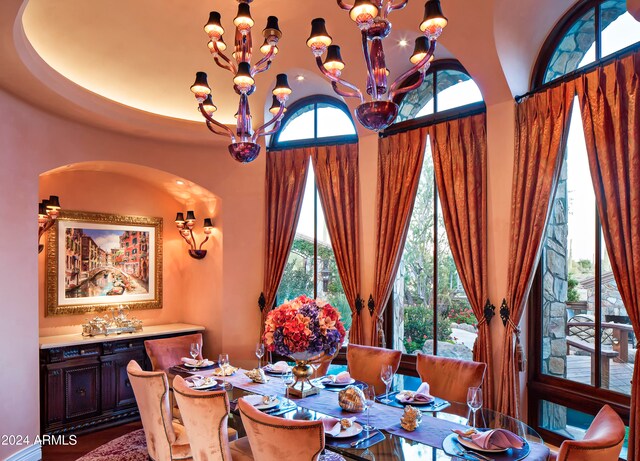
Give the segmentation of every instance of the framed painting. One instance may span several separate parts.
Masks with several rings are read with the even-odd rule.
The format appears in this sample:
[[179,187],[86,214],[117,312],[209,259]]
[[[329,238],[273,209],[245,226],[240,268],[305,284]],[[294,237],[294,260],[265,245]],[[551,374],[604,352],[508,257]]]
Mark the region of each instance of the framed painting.
[[46,316],[52,316],[103,311],[111,307],[123,305],[133,309],[153,309],[162,307],[162,218],[130,216],[63,210],[52,228],[48,231],[46,257]]

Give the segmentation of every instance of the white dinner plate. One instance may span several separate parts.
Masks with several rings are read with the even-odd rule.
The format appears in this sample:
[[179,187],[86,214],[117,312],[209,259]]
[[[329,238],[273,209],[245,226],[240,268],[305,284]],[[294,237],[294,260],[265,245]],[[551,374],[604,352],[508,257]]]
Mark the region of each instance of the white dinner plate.
[[330,380],[324,380],[320,381],[322,385],[332,387],[341,387],[350,385],[356,382],[355,379],[351,378],[348,382],[338,383],[334,382]]
[[263,369],[265,372],[273,374],[287,374],[291,372],[292,369],[293,368],[289,366],[286,370],[277,370],[273,369],[267,365]]
[[191,364],[184,362],[183,364],[185,367],[197,369],[198,368],[204,368],[212,366],[215,363],[209,360],[205,359],[199,364]]
[[273,399],[268,403],[263,403],[262,400],[263,396],[255,394],[253,395],[248,395],[243,397],[243,399],[253,406],[259,410],[265,410],[273,408],[277,406],[282,402],[277,398]]
[[404,391],[402,391],[395,395],[395,399],[402,404],[419,406],[430,405],[434,402],[435,398],[433,400],[426,402],[428,401],[406,401]]
[[355,436],[361,433],[363,429],[362,425],[354,421],[349,428],[341,430],[338,435],[331,435],[327,433],[325,434],[329,437],[336,438],[346,438]]
[[220,386],[220,382],[219,382],[213,378],[209,377],[205,378],[204,377],[204,382],[198,386],[194,386],[190,388],[198,390],[207,390],[215,388],[219,386]]
[[480,451],[490,453],[497,453],[504,452],[508,450],[508,448],[496,449],[484,449],[480,447],[469,439],[462,436],[458,434],[457,439],[461,445],[465,446],[465,447],[476,451]]

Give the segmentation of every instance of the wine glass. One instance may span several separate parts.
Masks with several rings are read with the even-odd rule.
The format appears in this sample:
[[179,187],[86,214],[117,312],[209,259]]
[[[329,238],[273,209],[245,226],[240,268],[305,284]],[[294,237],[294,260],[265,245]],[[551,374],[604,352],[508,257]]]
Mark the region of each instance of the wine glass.
[[220,353],[218,359],[218,364],[224,374],[226,367],[229,363],[229,359],[228,354],[222,353]]
[[282,379],[284,384],[284,394],[285,398],[289,398],[289,390],[290,386],[294,383],[294,379],[293,374],[289,371],[282,375]]
[[374,386],[368,386],[363,389],[363,391],[365,398],[365,405],[367,413],[367,423],[364,427],[365,431],[369,432],[370,431],[376,428],[370,425],[370,409],[375,402],[376,395]]
[[199,343],[191,343],[190,345],[190,349],[189,353],[195,362],[196,358],[200,355],[201,348]]
[[476,419],[476,411],[482,407],[483,403],[482,389],[478,387],[469,387],[467,394],[467,403],[473,415],[473,422],[472,427],[475,427]]
[[388,403],[390,402],[389,397],[389,391],[394,377],[394,373],[393,369],[391,365],[382,365],[380,377],[386,387],[386,393],[385,398],[383,402]]
[[264,355],[265,351],[265,347],[263,343],[258,343],[256,344],[255,355],[257,356],[258,360],[258,368],[260,368],[261,364],[261,360]]

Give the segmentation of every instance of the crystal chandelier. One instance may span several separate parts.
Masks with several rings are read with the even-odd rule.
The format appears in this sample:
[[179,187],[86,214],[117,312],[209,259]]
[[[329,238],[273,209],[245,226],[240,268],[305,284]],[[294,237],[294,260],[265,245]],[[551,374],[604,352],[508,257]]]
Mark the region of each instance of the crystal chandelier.
[[[419,28],[424,34],[416,39],[414,50],[410,59],[413,67],[399,77],[389,86],[387,79],[389,72],[386,65],[382,41],[389,35],[392,26],[387,17],[392,11],[404,8],[410,0],[399,0],[395,3],[389,0],[356,0],[354,4],[348,4],[341,0],[337,0],[338,5],[349,12],[350,17],[357,25],[361,32],[364,57],[367,70],[367,80],[366,91],[372,99],[366,103],[362,92],[358,87],[340,78],[345,65],[340,55],[340,47],[332,44],[332,38],[327,32],[324,18],[319,18],[312,20],[312,31],[306,43],[312,51],[321,72],[331,81],[334,91],[341,96],[360,99],[360,104],[355,110],[356,117],[365,128],[376,131],[386,128],[394,121],[398,113],[398,106],[394,101],[395,97],[419,87],[423,82],[425,73],[433,56],[437,40],[448,23],[441,10],[440,0],[428,0],[425,5],[425,14]],[[402,86],[404,81],[414,73],[418,73],[418,80],[413,84]],[[326,57],[323,63],[322,57],[326,51]]]
[[224,30],[221,24],[221,15],[217,12],[212,12],[204,29],[209,37],[208,47],[216,64],[234,75],[233,82],[235,91],[240,97],[238,110],[236,114],[236,127],[235,132],[227,126],[215,120],[212,115],[217,109],[212,100],[210,87],[207,82],[207,75],[203,72],[197,72],[195,83],[190,87],[195,96],[201,113],[205,118],[208,129],[216,135],[230,136],[229,151],[233,158],[242,163],[252,162],[260,153],[260,145],[256,143],[258,137],[275,133],[279,128],[285,109],[285,104],[291,92],[286,74],[278,74],[273,92],[274,102],[270,110],[273,117],[256,130],[252,129],[252,118],[249,106],[248,97],[256,90],[254,76],[269,69],[274,58],[278,52],[277,44],[282,35],[278,25],[278,19],[274,16],[268,16],[266,27],[263,31],[264,42],[259,48],[263,56],[252,67],[252,38],[251,29],[254,23],[250,13],[250,4],[253,0],[239,0],[238,12],[233,22],[235,27],[235,47],[230,60],[224,53],[227,47],[223,39]]

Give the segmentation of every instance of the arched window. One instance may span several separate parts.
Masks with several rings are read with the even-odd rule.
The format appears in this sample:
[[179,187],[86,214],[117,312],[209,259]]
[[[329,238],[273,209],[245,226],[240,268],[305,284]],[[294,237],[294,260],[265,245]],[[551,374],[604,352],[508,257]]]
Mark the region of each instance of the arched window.
[[[283,273],[283,277],[276,295],[276,303],[281,303],[303,294],[308,296],[325,300],[338,309],[346,329],[351,327],[351,311],[342,286],[318,191],[312,163],[309,168],[300,215],[293,244]],[[353,121],[345,104],[334,98],[322,96],[314,96],[297,101],[288,109],[279,132],[275,135],[270,149],[280,149],[357,142],[358,138]]]
[[[630,406],[631,379],[633,370],[632,357],[637,345],[629,317],[616,285],[602,234],[587,153],[580,107],[575,97],[570,119],[566,147],[543,241],[540,260],[530,297],[530,324],[531,350],[529,396],[531,424],[552,443],[560,443],[563,438],[581,439],[593,417],[593,409],[613,400],[620,406]],[[601,60],[640,41],[640,25],[627,13],[625,0],[583,1],[562,19],[550,35],[538,60],[533,78],[533,89]],[[626,441],[621,456],[626,459]],[[569,389],[572,399],[562,394]]]
[[281,129],[272,137],[271,148],[287,148],[310,145],[327,144],[334,144],[354,142],[358,140],[356,129],[346,104],[339,100],[331,97],[318,95],[298,100],[288,108],[283,119]]
[[583,2],[563,18],[549,36],[537,63],[533,81],[535,87],[547,83],[571,72],[598,61],[616,52],[626,48],[640,41],[640,27],[638,23],[626,9],[626,0],[589,0]]
[[425,76],[423,84],[418,88],[405,94],[401,101],[397,121],[400,122],[417,118],[483,101],[482,95],[477,85],[460,64],[453,60],[440,60],[434,62]]

